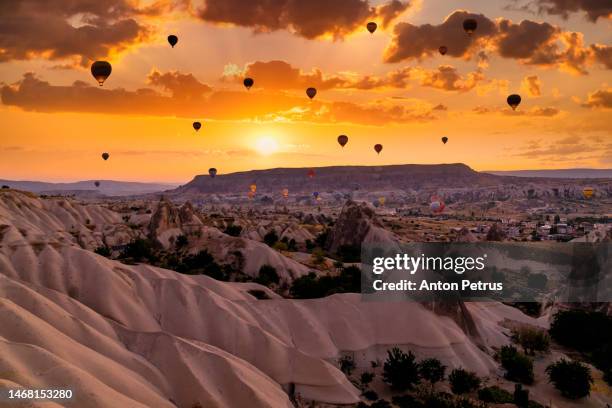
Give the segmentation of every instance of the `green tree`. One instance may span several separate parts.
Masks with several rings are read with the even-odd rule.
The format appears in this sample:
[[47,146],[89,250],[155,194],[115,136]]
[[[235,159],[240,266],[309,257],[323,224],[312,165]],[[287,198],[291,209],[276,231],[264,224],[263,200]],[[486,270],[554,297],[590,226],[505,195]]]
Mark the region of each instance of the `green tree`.
[[591,386],[593,379],[591,375],[590,370],[587,366],[579,362],[562,359],[546,367],[546,373],[548,374],[549,380],[561,393],[565,397],[571,399],[577,399],[585,397],[589,395]]
[[419,375],[419,367],[415,360],[414,354],[410,351],[407,354],[398,348],[394,348],[387,351],[388,355],[383,367],[383,380],[393,389],[399,391],[403,391],[411,389],[420,382]]
[[271,247],[279,240],[277,233],[273,230],[272,230],[265,234],[265,235],[263,239],[266,244]]
[[480,387],[481,381],[475,373],[460,368],[452,370],[448,378],[451,385],[451,389],[453,393],[458,395],[468,393],[476,390]]
[[280,281],[279,275],[274,267],[270,265],[264,264],[259,269],[258,275],[255,279],[255,283],[256,282],[265,286],[268,286],[272,284],[278,284]]
[[534,380],[533,367],[533,363],[530,358],[524,354],[519,352],[513,345],[508,345],[501,348],[499,355],[502,366],[506,371],[505,376],[508,380],[525,384],[532,384]]
[[446,367],[438,359],[434,358],[430,358],[424,360],[419,363],[419,373],[422,378],[430,382],[433,386],[436,382],[440,382],[444,379]]

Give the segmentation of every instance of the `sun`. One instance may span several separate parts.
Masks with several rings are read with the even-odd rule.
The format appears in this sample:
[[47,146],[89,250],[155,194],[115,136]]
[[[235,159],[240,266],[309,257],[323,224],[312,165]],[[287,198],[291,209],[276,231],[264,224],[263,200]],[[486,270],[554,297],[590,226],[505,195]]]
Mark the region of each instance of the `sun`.
[[255,148],[259,154],[264,155],[270,155],[278,151],[279,146],[277,141],[274,138],[266,136],[267,137],[262,137],[256,140]]

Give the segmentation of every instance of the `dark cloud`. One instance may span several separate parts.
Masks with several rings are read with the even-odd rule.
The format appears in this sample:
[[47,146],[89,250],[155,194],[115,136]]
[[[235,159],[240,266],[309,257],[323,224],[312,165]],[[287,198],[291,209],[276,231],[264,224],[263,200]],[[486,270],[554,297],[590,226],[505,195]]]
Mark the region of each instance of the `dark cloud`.
[[466,92],[474,88],[479,82],[484,80],[484,74],[479,71],[471,72],[464,78],[459,74],[456,68],[448,65],[443,65],[434,70],[429,71],[420,69],[421,85],[447,91],[453,91]]
[[252,28],[258,32],[267,32],[285,29],[305,38],[312,39],[328,34],[338,38],[364,27],[368,20],[380,17],[384,25],[388,24],[409,6],[408,3],[401,2],[394,0],[390,3],[377,7],[373,7],[368,0],[310,0],[306,1],[292,0],[252,0],[248,2],[241,0],[229,0],[217,1],[209,0],[198,12],[198,16],[205,21],[216,23],[226,23]]
[[601,18],[611,18],[612,12],[612,2],[605,0],[533,0],[533,4],[537,7],[538,11],[561,16],[566,19],[568,18],[570,13],[581,12],[585,12],[589,20],[594,22]]
[[348,80],[344,78],[337,76],[324,77],[321,71],[316,69],[309,73],[302,72],[299,68],[295,68],[285,61],[270,61],[266,62],[259,61],[246,65],[244,73],[234,79],[241,82],[243,77],[250,77],[255,78],[255,86],[270,89],[305,89],[311,86],[321,90],[341,87],[347,84]]
[[[476,48],[481,39],[495,33],[496,28],[494,22],[481,14],[475,14],[464,11],[454,11],[442,24],[436,25],[426,24],[418,26],[405,22],[401,22],[396,25],[392,42],[385,51],[384,58],[386,62],[398,62],[408,59],[418,59],[438,53],[439,46],[445,45],[448,49],[446,56],[462,57],[469,53],[472,48]],[[462,27],[463,21],[468,18],[474,18],[478,23],[478,30],[470,37],[464,32]]]
[[539,141],[528,141],[523,147],[519,148],[519,152],[514,156],[536,159],[540,159],[548,161],[553,160],[559,161],[562,160],[573,160],[578,161],[583,160],[596,159],[602,162],[608,157],[612,147],[612,143],[607,143],[603,141],[599,141],[575,135],[571,135],[546,143]]
[[149,37],[150,28],[138,21],[137,17],[145,13],[149,15],[158,14],[174,5],[170,1],[159,1],[142,10],[135,7],[133,1],[123,0],[106,0],[102,1],[82,0],[15,0],[0,2],[0,61],[23,60],[39,57],[54,60],[74,58],[84,65],[90,61],[108,56],[112,51],[120,51]]
[[[174,72],[164,74],[154,71],[150,76],[150,82],[170,92],[170,96],[162,94],[150,87],[134,91],[102,88],[78,81],[69,86],[55,86],[38,78],[32,73],[25,74],[22,80],[12,85],[5,85],[1,90],[2,103],[6,105],[19,107],[27,111],[48,112],[83,112],[117,114],[129,114],[227,120],[241,120],[245,119],[282,121],[343,122],[370,125],[381,125],[389,123],[403,123],[409,121],[425,121],[435,119],[429,106],[425,104],[409,106],[391,104],[379,101],[372,104],[361,104],[338,101],[330,102],[322,100],[309,101],[304,97],[291,96],[280,92],[256,90],[246,91],[207,91],[201,83],[188,75]],[[182,87],[184,82],[197,81],[202,92],[191,93],[186,95]]]
[[[384,60],[391,63],[437,55],[439,46],[444,45],[449,49],[446,56],[464,58],[469,58],[476,53],[480,69],[486,68],[488,61],[487,55],[476,51],[484,47],[494,51],[502,57],[517,60],[523,64],[556,67],[576,74],[587,74],[586,67],[598,63],[612,70],[612,52],[609,46],[597,44],[585,46],[582,33],[564,31],[560,28],[549,23],[524,20],[517,24],[503,18],[492,20],[483,15],[476,15],[461,10],[453,12],[443,23],[436,25],[427,24],[416,26],[409,23],[400,23],[396,25],[392,41],[385,51]],[[470,38],[463,32],[462,23],[467,18],[475,18],[478,22],[478,28]]]
[[535,106],[528,110],[519,108],[517,110],[513,110],[509,108],[499,106],[495,107],[478,106],[473,109],[473,113],[480,114],[502,114],[508,116],[520,116],[543,117],[552,117],[557,115],[561,112],[558,108],[552,107],[543,107]]
[[597,90],[589,94],[587,98],[586,102],[582,103],[582,106],[590,108],[601,108],[612,109],[612,88],[603,89]]

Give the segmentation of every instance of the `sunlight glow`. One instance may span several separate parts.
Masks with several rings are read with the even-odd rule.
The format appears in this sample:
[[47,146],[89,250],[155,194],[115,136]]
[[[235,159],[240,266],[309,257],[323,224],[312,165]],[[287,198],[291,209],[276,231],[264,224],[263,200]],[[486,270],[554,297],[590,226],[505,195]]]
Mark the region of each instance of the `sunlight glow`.
[[266,136],[261,138],[257,139],[256,143],[255,148],[259,154],[264,155],[270,155],[277,152],[279,147],[278,142],[274,138]]

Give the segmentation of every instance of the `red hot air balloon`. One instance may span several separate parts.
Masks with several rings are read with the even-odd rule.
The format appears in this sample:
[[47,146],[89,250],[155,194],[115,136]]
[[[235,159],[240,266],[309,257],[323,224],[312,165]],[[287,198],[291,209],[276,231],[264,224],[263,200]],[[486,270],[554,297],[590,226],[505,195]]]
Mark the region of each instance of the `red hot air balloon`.
[[383,148],[384,147],[380,144],[376,144],[374,147],[374,149],[379,155]]
[[477,21],[474,19],[470,18],[463,21],[463,27],[466,33],[471,36],[473,34],[477,27]]
[[338,143],[343,147],[348,143],[348,136],[344,135],[339,135],[337,139]]
[[105,153],[102,153],[101,157],[106,161],[110,157],[109,153],[103,152]]
[[306,91],[307,96],[311,99],[313,99],[317,93],[317,90],[314,88],[313,87],[309,87]]
[[254,80],[252,78],[248,77],[243,80],[243,83],[247,90],[251,90],[250,89],[254,84]]
[[199,121],[195,121],[194,123],[193,121],[193,128],[198,132],[201,127],[201,123]]
[[314,169],[309,169],[308,173],[307,174],[308,178],[312,179],[313,177],[314,179],[315,173]]
[[439,52],[441,55],[445,55],[447,53],[448,49],[446,46],[440,46],[439,48]]
[[442,137],[441,139],[444,145],[445,144],[448,142],[448,137]]
[[106,61],[95,61],[91,66],[91,72],[93,76],[96,80],[101,87],[105,81],[110,75],[112,71],[112,67],[110,63]]
[[442,212],[444,210],[445,206],[444,202],[438,197],[436,196],[432,196],[431,199],[430,208],[432,212],[438,214]]
[[172,48],[178,43],[178,37],[175,35],[169,35],[167,38],[168,41]]
[[516,109],[521,102],[521,96],[517,94],[512,94],[507,97],[507,102],[510,107],[514,110],[516,110]]
[[366,26],[367,30],[372,34],[376,31],[377,27],[377,23],[373,22],[368,22]]

